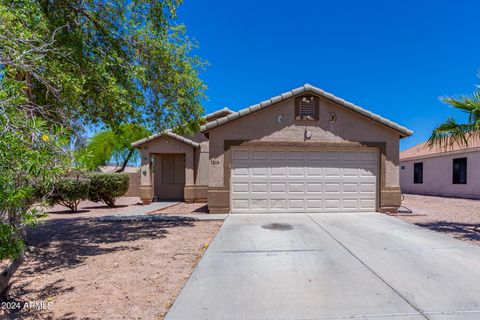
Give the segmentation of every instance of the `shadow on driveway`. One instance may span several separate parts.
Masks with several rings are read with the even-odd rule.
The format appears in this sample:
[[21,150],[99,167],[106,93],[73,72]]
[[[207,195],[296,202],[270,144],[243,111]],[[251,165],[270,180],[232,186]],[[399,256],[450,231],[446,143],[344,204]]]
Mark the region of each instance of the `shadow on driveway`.
[[414,223],[421,227],[427,228],[431,230],[444,233],[454,237],[460,240],[475,241],[475,242],[480,241],[480,224],[461,223],[457,222],[437,221],[439,222],[423,223]]

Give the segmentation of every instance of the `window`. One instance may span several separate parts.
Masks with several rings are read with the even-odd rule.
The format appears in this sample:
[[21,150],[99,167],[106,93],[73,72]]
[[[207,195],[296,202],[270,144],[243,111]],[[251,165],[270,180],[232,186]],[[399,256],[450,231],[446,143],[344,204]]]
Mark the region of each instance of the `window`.
[[453,159],[453,184],[467,184],[467,158],[456,158],[458,159]]
[[423,163],[414,163],[414,183],[417,184],[422,184],[423,182]]
[[295,115],[297,120],[319,120],[319,104],[318,97],[314,96],[304,95],[306,96],[297,97],[295,100]]
[[403,164],[401,167],[401,170],[405,170],[405,166]]

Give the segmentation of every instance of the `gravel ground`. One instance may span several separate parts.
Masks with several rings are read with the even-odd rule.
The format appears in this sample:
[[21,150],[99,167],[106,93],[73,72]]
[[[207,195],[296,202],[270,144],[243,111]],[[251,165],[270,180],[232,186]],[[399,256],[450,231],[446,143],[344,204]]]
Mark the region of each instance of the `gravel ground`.
[[454,198],[438,197],[406,194],[404,199],[402,205],[411,209],[415,213],[425,215],[412,217],[400,216],[396,217],[405,221],[440,232],[448,234],[458,239],[472,242],[480,245],[480,226],[477,231],[475,227],[480,224],[480,200]]
[[162,319],[193,270],[198,260],[221,226],[221,222],[182,221],[126,222],[100,222],[92,219],[76,218],[48,220],[44,224],[29,232],[28,245],[33,249],[22,266],[14,277],[10,295],[16,302],[37,302],[52,303],[51,308],[46,310],[31,310],[23,309],[6,317],[0,312],[0,318],[15,319]]

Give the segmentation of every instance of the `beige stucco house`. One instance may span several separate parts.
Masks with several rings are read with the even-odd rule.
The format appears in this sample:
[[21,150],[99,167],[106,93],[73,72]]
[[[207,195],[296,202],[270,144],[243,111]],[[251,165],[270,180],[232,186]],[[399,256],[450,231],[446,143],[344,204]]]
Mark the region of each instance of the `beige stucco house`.
[[410,130],[313,86],[307,84],[237,112],[223,109],[205,116],[205,123],[197,135],[185,137],[168,131],[137,141],[133,145],[140,149],[142,157],[140,195],[145,204],[156,199],[180,199],[188,202],[207,201],[210,213],[243,212],[277,212],[384,211],[393,210],[400,205],[399,168],[399,140],[412,134]]
[[439,146],[430,147],[424,142],[400,153],[400,183],[402,192],[416,194],[435,195],[453,197],[480,198],[480,151],[480,139],[470,139],[468,146],[463,147],[456,144],[447,148]]

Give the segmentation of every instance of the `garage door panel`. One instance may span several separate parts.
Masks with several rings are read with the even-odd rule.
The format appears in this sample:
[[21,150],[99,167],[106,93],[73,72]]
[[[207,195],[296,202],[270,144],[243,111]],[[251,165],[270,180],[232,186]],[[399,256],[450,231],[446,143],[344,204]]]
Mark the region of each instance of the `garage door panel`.
[[286,182],[280,183],[274,182],[276,183],[272,182],[270,184],[270,189],[271,193],[285,193],[286,191],[286,187],[287,183]]
[[303,151],[289,151],[288,154],[288,159],[293,160],[304,160],[305,156],[305,152]]
[[270,209],[285,210],[287,209],[286,202],[286,200],[284,199],[271,199],[269,200],[270,204]]
[[291,193],[304,193],[304,183],[302,182],[289,182],[288,185],[288,192]]
[[268,159],[268,151],[259,151],[255,150],[251,152],[252,158],[252,160],[264,160]]
[[268,183],[264,182],[262,183],[252,183],[251,186],[251,192],[254,193],[266,193],[268,190]]
[[286,160],[287,158],[287,152],[283,151],[270,151],[270,159],[275,161],[276,160]]
[[270,176],[273,177],[286,177],[286,170],[288,170],[284,167],[271,167],[270,170]]
[[375,183],[371,182],[373,183],[361,183],[360,186],[361,186],[360,189],[362,193],[374,193],[376,192],[376,188]]
[[267,199],[251,199],[251,205],[252,209],[260,209],[264,210],[268,208],[267,205]]
[[375,206],[375,201],[371,199],[360,199],[360,208],[365,209],[371,210],[375,210],[376,204]]
[[232,209],[235,210],[243,210],[241,209],[247,210],[250,208],[249,204],[249,200],[247,199],[234,199],[232,202]]
[[356,199],[350,199],[346,198],[348,199],[343,199],[343,209],[349,210],[350,209],[355,210],[358,206],[358,200]]
[[321,193],[324,191],[323,188],[323,184],[320,182],[307,182],[307,192],[310,193]]
[[268,175],[268,168],[264,167],[252,167],[251,170],[251,176],[254,177],[267,177]]
[[235,193],[249,193],[249,183],[247,182],[235,182],[233,183],[232,184],[232,191]]
[[345,183],[345,181],[342,185],[343,189],[343,193],[354,193],[354,194],[358,193],[359,189],[358,183]]
[[306,173],[307,177],[320,177],[324,176],[324,168],[322,167],[307,167],[306,169]]
[[376,210],[377,178],[377,151],[338,151],[259,149],[243,149],[232,152],[231,194],[231,202],[232,212],[282,212],[367,211]]
[[325,168],[325,176],[328,177],[341,177],[342,173],[342,168],[334,167],[335,166],[330,166]]
[[303,177],[304,175],[304,171],[305,171],[304,167],[297,167],[293,166],[288,168],[288,176],[291,177]]
[[327,199],[329,198],[325,199],[325,209],[329,209],[338,210],[340,209],[340,199]]
[[234,150],[232,154],[233,161],[234,160],[248,160],[249,158],[249,151],[247,150]]
[[304,210],[304,200],[302,199],[289,199],[288,201],[288,205],[289,209],[295,209],[293,210],[300,209]]
[[320,210],[323,208],[323,201],[320,199],[307,199],[306,201],[307,209]]

